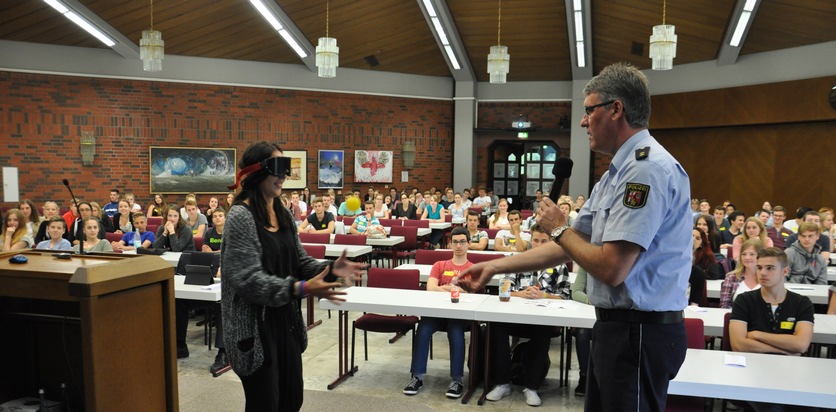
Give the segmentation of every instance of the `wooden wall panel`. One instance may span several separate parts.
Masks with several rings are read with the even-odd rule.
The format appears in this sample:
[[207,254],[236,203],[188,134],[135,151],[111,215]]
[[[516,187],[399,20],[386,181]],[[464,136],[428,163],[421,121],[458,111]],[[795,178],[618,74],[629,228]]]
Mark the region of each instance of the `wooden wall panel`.
[[783,123],[828,120],[836,120],[836,111],[828,105],[828,93],[836,83],[836,76],[751,86],[656,96],[652,97],[652,115],[650,121],[651,130],[674,128],[686,128]]
[[677,158],[689,174],[691,181],[692,198],[707,198],[712,206],[728,199],[748,214],[753,213],[760,208],[764,200],[768,200],[774,205],[780,204],[792,212],[801,205],[816,208],[836,205],[836,189],[832,177],[836,175],[836,162],[831,160],[836,152],[836,121],[736,127],[704,128],[653,131],[653,135]]

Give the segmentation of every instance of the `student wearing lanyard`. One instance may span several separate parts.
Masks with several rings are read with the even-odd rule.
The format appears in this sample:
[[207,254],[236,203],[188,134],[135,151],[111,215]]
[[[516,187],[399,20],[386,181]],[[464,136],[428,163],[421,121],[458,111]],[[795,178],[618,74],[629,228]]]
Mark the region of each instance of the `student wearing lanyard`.
[[684,360],[687,346],[682,310],[687,306],[686,292],[691,265],[691,232],[690,185],[688,176],[682,167],[649,133],[650,96],[645,75],[633,66],[618,62],[603,69],[585,88],[584,114],[580,125],[587,129],[591,150],[612,157],[609,169],[596,185],[571,228],[567,224],[567,218],[550,199],[544,198],[539,207],[539,224],[550,232],[555,243],[502,259],[477,264],[467,271],[473,278],[463,286],[469,290],[480,287],[496,274],[537,270],[573,260],[589,272],[588,296],[590,304],[596,307],[597,322],[594,326],[584,408],[590,411],[661,411],[665,409],[669,381],[674,378]]

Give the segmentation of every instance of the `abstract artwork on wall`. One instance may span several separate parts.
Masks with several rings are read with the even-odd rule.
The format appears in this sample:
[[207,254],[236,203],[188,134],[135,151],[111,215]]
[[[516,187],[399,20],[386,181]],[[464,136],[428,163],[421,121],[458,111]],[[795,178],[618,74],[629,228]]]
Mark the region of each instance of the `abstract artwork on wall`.
[[225,193],[230,190],[226,187],[235,183],[235,166],[236,152],[235,148],[193,148],[171,147],[157,147],[151,146],[149,150],[150,168],[150,193],[170,194],[193,193],[210,193],[214,194]]
[[393,156],[393,151],[375,151],[355,150],[355,156],[354,181],[362,183],[374,182],[377,183],[391,183],[393,172],[392,168]]

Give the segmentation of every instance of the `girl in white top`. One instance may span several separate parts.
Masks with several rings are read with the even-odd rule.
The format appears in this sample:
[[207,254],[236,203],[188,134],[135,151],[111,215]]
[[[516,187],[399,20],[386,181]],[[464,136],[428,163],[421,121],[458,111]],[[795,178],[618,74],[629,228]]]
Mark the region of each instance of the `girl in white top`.
[[389,219],[390,217],[390,211],[388,207],[384,203],[384,199],[382,194],[377,193],[374,198],[374,209],[373,216],[378,218],[382,218]]
[[452,216],[454,223],[463,223],[468,209],[462,201],[462,197],[460,193],[455,193],[454,198],[454,202],[449,205],[448,208]]
[[728,273],[721,286],[721,292],[720,307],[726,309],[732,308],[734,299],[741,293],[760,288],[757,275],[757,255],[759,250],[763,249],[763,243],[758,239],[751,239],[743,243],[740,254],[737,258],[737,266],[733,271]]
[[40,215],[34,203],[28,199],[24,199],[19,202],[19,207],[24,216],[24,222],[30,237],[34,238],[38,228],[43,220]]
[[498,211],[493,215],[489,219],[489,229],[501,229],[510,230],[510,225],[508,221],[508,207],[509,205],[506,199],[500,199],[497,207]]

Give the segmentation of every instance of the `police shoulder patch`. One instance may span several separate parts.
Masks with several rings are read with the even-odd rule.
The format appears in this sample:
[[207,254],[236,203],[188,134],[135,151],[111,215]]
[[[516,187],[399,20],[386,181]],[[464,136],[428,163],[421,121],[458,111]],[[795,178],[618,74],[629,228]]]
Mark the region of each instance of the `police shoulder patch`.
[[637,183],[633,183],[627,182],[623,198],[623,205],[628,208],[637,209],[644,207],[646,203],[650,188],[650,186],[648,185]]

